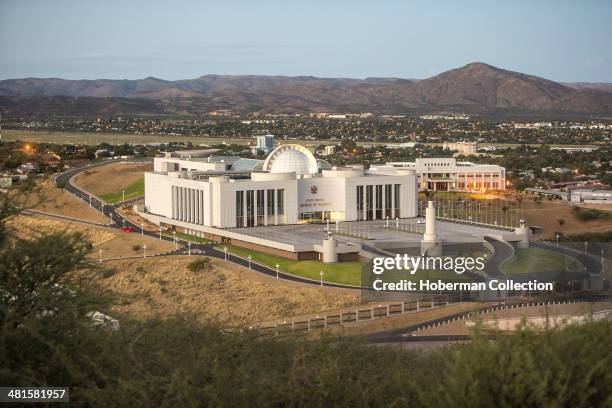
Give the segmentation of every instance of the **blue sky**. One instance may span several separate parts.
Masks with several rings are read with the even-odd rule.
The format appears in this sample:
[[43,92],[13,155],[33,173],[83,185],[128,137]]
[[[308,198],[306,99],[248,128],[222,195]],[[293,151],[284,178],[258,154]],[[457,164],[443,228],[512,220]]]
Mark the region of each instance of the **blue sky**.
[[0,78],[38,77],[135,79],[153,76],[165,79],[193,78],[205,74],[268,74],[346,77],[391,76],[409,78],[423,78],[475,61],[560,81],[612,81],[612,1],[601,0],[513,1],[332,1],[188,1],[0,0]]

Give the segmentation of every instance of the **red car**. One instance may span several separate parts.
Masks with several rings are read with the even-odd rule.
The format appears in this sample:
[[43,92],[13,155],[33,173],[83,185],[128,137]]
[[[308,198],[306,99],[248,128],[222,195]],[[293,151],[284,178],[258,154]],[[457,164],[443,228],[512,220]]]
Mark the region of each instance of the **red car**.
[[132,232],[132,227],[128,226],[127,227],[123,227],[122,230],[122,231],[127,233]]

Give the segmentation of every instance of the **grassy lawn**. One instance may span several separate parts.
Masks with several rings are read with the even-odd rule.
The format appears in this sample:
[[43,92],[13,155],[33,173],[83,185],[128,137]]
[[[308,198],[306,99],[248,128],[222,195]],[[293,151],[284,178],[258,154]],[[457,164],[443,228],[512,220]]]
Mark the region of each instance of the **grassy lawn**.
[[[211,243],[212,241],[204,238],[193,235],[180,232],[176,232],[176,236],[178,240],[179,239],[196,243],[201,243],[205,244],[207,243]],[[171,232],[167,231],[162,231],[162,235],[169,237],[173,237],[175,235]]]
[[125,192],[125,200],[139,197],[144,196],[144,178],[143,178],[130,184],[123,189],[115,192],[101,195],[100,197],[106,201],[112,204],[119,202],[123,200],[123,194],[122,190],[126,191]]
[[516,251],[516,260],[511,262],[507,262],[502,265],[502,270],[509,275],[516,274],[521,274],[543,272],[563,270],[565,268],[570,271],[576,271],[578,266],[574,259],[559,253],[539,248],[529,248]]
[[[250,253],[253,261],[275,268],[276,263],[280,265],[279,269],[284,272],[316,280],[321,279],[320,270],[324,271],[323,280],[326,282],[357,285],[361,285],[361,269],[364,263],[359,261],[351,262],[329,263],[313,260],[304,260],[298,261],[285,258],[235,246],[227,245],[228,252],[247,258]],[[217,248],[222,250],[225,245],[222,245]]]
[[[369,274],[372,278],[372,282],[361,282],[361,271],[365,263],[363,262],[345,262],[326,264],[322,262],[313,260],[304,260],[298,261],[289,259],[235,246],[227,245],[229,252],[246,258],[250,253],[253,261],[275,268],[276,263],[280,265],[280,270],[284,272],[316,280],[320,280],[320,270],[324,271],[323,280],[327,282],[345,284],[370,286],[374,279],[382,276],[386,282],[398,281],[402,279],[413,281],[418,281],[422,279],[431,280],[441,280],[445,282],[472,281],[468,276],[450,271],[418,271],[416,274],[412,275],[404,271],[389,271],[382,275]],[[216,247],[222,250],[224,245]]]

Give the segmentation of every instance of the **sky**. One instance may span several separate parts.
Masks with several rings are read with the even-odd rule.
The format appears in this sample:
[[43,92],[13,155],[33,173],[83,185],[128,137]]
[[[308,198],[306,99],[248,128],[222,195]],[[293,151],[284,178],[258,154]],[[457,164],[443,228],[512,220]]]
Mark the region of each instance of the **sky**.
[[170,80],[194,78],[206,74],[246,74],[364,78],[378,77],[427,78],[447,70],[477,61],[558,81],[612,82],[612,0],[595,0],[421,1],[333,1],[270,1],[104,0],[0,0],[0,79],[31,77],[57,77],[69,79],[136,79],[150,76]]

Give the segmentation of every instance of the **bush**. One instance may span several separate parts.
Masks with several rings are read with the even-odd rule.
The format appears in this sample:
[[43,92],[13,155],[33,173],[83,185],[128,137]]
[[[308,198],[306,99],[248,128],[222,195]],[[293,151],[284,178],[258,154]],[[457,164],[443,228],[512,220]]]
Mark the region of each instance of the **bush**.
[[138,251],[142,249],[142,246],[138,244],[136,244],[132,246],[133,251]]
[[563,226],[566,222],[564,218],[560,218],[557,220],[560,226]]
[[581,221],[602,220],[606,220],[612,218],[612,213],[605,211],[595,209],[587,208],[582,208],[575,205],[572,210],[573,213],[576,218]]
[[209,257],[204,257],[196,259],[188,264],[188,269],[193,272],[197,272],[208,271],[212,269],[212,265]]

